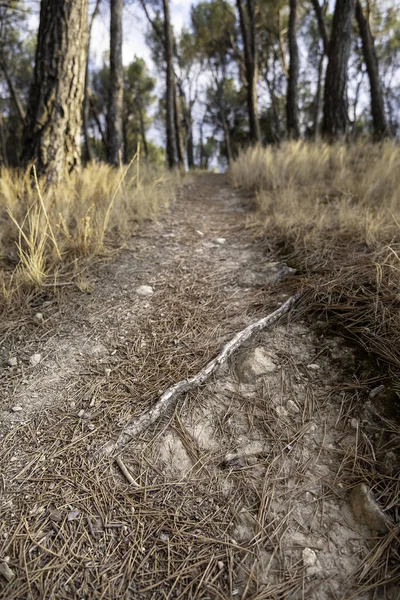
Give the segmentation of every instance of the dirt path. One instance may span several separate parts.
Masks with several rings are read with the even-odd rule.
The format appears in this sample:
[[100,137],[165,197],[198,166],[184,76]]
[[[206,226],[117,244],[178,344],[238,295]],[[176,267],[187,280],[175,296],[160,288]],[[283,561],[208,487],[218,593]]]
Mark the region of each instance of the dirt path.
[[388,519],[363,493],[361,482],[376,489],[382,506],[388,509],[385,482],[392,475],[367,468],[376,459],[374,446],[361,430],[359,368],[354,351],[338,337],[326,337],[320,327],[309,328],[303,323],[281,324],[253,340],[205,386],[181,399],[173,410],[125,448],[122,457],[137,485],[128,482],[112,459],[97,459],[96,451],[154,403],[160,393],[171,384],[197,372],[233,334],[280,305],[289,295],[269,285],[290,271],[271,262],[245,225],[249,212],[223,176],[206,175],[185,185],[175,206],[156,223],[146,225],[117,260],[92,270],[81,285],[92,293],[71,292],[56,298],[50,293],[35,299],[29,316],[3,338],[0,415],[2,476],[0,504],[0,570],[12,579],[0,576],[0,598],[113,598],[285,598],[342,599],[399,598],[396,585],[375,587],[376,580],[390,580],[396,568],[389,562]]

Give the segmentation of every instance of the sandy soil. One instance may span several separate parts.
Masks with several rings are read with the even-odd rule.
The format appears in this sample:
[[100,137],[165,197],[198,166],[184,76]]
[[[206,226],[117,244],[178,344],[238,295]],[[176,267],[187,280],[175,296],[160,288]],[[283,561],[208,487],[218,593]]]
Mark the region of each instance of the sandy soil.
[[[380,376],[343,338],[327,331],[323,323],[303,323],[294,310],[276,326],[251,340],[201,388],[180,398],[167,414],[124,448],[121,457],[130,474],[124,476],[114,458],[98,454],[105,442],[115,439],[127,424],[150,408],[164,389],[201,369],[236,332],[278,307],[296,286],[296,276],[267,256],[250,223],[246,199],[233,190],[224,176],[197,176],[183,187],[172,209],[154,223],[147,223],[114,260],[103,260],[91,268],[78,290],[52,291],[33,298],[24,318],[5,327],[1,346],[0,417],[1,444],[0,517],[0,597],[6,599],[128,598],[355,599],[400,598],[398,554],[398,428],[378,414],[371,394]],[[269,369],[244,377],[242,366],[255,349],[268,359]],[[285,275],[287,284],[272,284]]]

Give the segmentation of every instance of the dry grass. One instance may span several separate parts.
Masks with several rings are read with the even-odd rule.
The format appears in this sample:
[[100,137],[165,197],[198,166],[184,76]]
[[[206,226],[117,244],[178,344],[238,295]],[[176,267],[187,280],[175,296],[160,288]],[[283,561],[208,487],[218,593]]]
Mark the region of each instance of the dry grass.
[[256,219],[260,221],[269,249],[277,252],[297,268],[303,279],[295,283],[309,288],[306,310],[310,313],[328,316],[333,325],[343,327],[388,366],[395,376],[395,385],[399,391],[400,353],[398,342],[400,338],[400,224],[400,147],[393,142],[387,142],[381,145],[359,144],[351,146],[342,145],[310,144],[300,142],[284,144],[278,148],[255,148],[241,155],[231,168],[231,177],[235,186],[254,192],[257,211]]
[[102,251],[110,241],[121,238],[132,232],[135,224],[145,219],[154,217],[160,209],[168,206],[174,195],[175,177],[152,170],[134,160],[129,166],[116,170],[104,164],[93,163],[54,189],[45,190],[43,181],[38,181],[33,167],[24,171],[8,169],[0,169],[0,257],[4,266],[0,271],[0,281],[5,299],[10,298],[13,291],[28,286],[38,287],[53,282],[55,273],[64,271],[70,279],[71,267],[77,273],[77,259],[92,257]]

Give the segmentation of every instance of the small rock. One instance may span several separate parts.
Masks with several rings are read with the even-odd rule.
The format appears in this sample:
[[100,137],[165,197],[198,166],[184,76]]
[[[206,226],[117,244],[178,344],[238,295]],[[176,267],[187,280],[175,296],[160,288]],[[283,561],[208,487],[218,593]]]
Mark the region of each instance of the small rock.
[[226,243],[226,238],[220,237],[215,239],[215,243],[219,244],[217,245],[222,245]]
[[358,419],[354,418],[353,417],[350,421],[350,425],[352,428],[357,430],[359,425]]
[[60,510],[54,509],[55,510],[51,510],[49,514],[50,519],[55,522],[61,522],[63,519],[63,514]]
[[108,378],[111,374],[112,370],[110,368],[106,368],[105,370],[105,374]]
[[368,397],[369,399],[373,399],[374,398],[385,390],[385,386],[383,385],[379,385],[370,391]]
[[300,411],[300,409],[294,401],[290,400],[289,399],[286,405],[288,412],[295,413],[293,414],[298,414]]
[[19,412],[23,411],[23,408],[20,406],[15,406],[10,409],[14,412]]
[[81,409],[78,414],[78,417],[81,418],[84,416],[85,412],[83,409]]
[[367,526],[372,530],[382,534],[387,532],[390,526],[390,519],[382,511],[374,499],[372,493],[365,484],[360,484],[351,491],[349,498],[350,505],[355,519],[360,523]]
[[138,286],[135,291],[139,296],[146,297],[153,295],[154,291],[152,287],[148,285],[140,285],[142,286]]
[[204,235],[204,233],[202,231],[198,230],[196,230],[196,233],[201,237],[205,236]]
[[30,357],[29,361],[32,366],[36,366],[40,363],[42,359],[42,355],[39,353],[35,353]]
[[312,370],[319,370],[321,368],[320,365],[319,365],[315,363],[310,363],[312,364],[307,365],[307,369],[308,368]]
[[240,355],[237,360],[235,369],[238,379],[243,383],[252,383],[257,377],[274,372],[277,368],[270,355],[263,347],[256,347],[245,352]]
[[13,367],[17,366],[18,362],[17,358],[15,357],[10,357],[7,361],[7,365],[11,367]]
[[69,404],[70,408],[74,409],[76,407],[76,403],[73,401],[72,400]]
[[307,547],[302,550],[302,555],[303,563],[305,567],[310,567],[315,566],[315,565],[317,561],[317,556],[315,552],[311,549]]
[[276,406],[275,409],[275,411],[278,417],[282,418],[287,416],[287,411],[284,407],[280,406]]
[[79,518],[81,513],[80,512],[76,510],[73,510],[67,513],[67,521],[73,521]]
[[0,574],[5,578],[7,582],[11,582],[16,576],[15,574],[9,566],[6,561],[1,561],[0,564]]
[[379,457],[378,468],[379,472],[395,477],[400,474],[400,457],[392,450],[390,450]]
[[43,314],[39,312],[35,314],[34,318],[37,322],[42,323],[44,320]]
[[221,571],[224,569],[224,565],[223,560],[222,562],[221,560],[217,562],[218,569]]

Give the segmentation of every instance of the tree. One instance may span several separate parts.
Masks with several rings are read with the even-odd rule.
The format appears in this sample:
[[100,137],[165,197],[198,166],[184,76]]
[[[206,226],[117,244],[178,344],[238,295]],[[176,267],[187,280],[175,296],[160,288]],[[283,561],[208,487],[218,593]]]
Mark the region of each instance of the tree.
[[91,35],[94,21],[99,12],[101,0],[96,0],[96,3],[90,18],[88,33],[88,44],[86,65],[85,78],[85,85],[83,105],[83,129],[85,148],[85,158],[86,162],[90,162],[93,158],[93,154],[90,141],[89,129],[90,109],[90,90],[89,81],[90,77],[89,70],[90,46],[91,40]]
[[258,65],[256,36],[255,13],[254,0],[247,0],[247,8],[244,7],[243,0],[237,0],[237,5],[244,50],[244,58],[246,82],[247,102],[249,120],[250,140],[253,144],[260,141],[260,130],[258,116],[257,85],[258,77]]
[[107,120],[107,158],[110,165],[119,166],[122,156],[123,137],[122,126],[123,102],[123,76],[122,53],[122,22],[123,0],[110,0],[110,63],[109,94]]
[[289,52],[290,60],[287,93],[287,104],[286,108],[287,116],[287,133],[289,138],[296,139],[300,136],[299,125],[298,92],[299,58],[297,40],[297,0],[290,0],[290,5],[289,28],[288,32]]
[[31,88],[27,117],[27,124],[23,155],[25,161],[35,160],[39,172],[45,174],[48,183],[56,183],[66,175],[80,166],[81,156],[82,103],[83,99],[87,49],[88,17],[88,0],[42,0],[33,82]]
[[176,133],[175,124],[176,126],[176,108],[175,104],[176,100],[173,61],[173,46],[171,25],[170,21],[169,0],[163,0],[164,24],[164,46],[166,69],[166,120],[167,150],[167,158],[170,169],[176,167],[178,162],[178,155]]
[[352,22],[354,11],[355,0],[336,0],[332,26],[332,31],[329,45],[328,62],[325,81],[324,100],[324,108],[322,128],[322,135],[330,139],[333,139],[346,133],[348,121],[347,107],[345,97],[345,92],[347,80],[347,67],[351,48]]
[[369,22],[364,15],[363,9],[360,0],[356,0],[355,12],[361,39],[364,59],[366,66],[370,85],[371,111],[375,138],[380,139],[388,135],[389,133],[385,112],[382,89],[379,72],[379,65],[375,45],[374,38],[372,34]]

